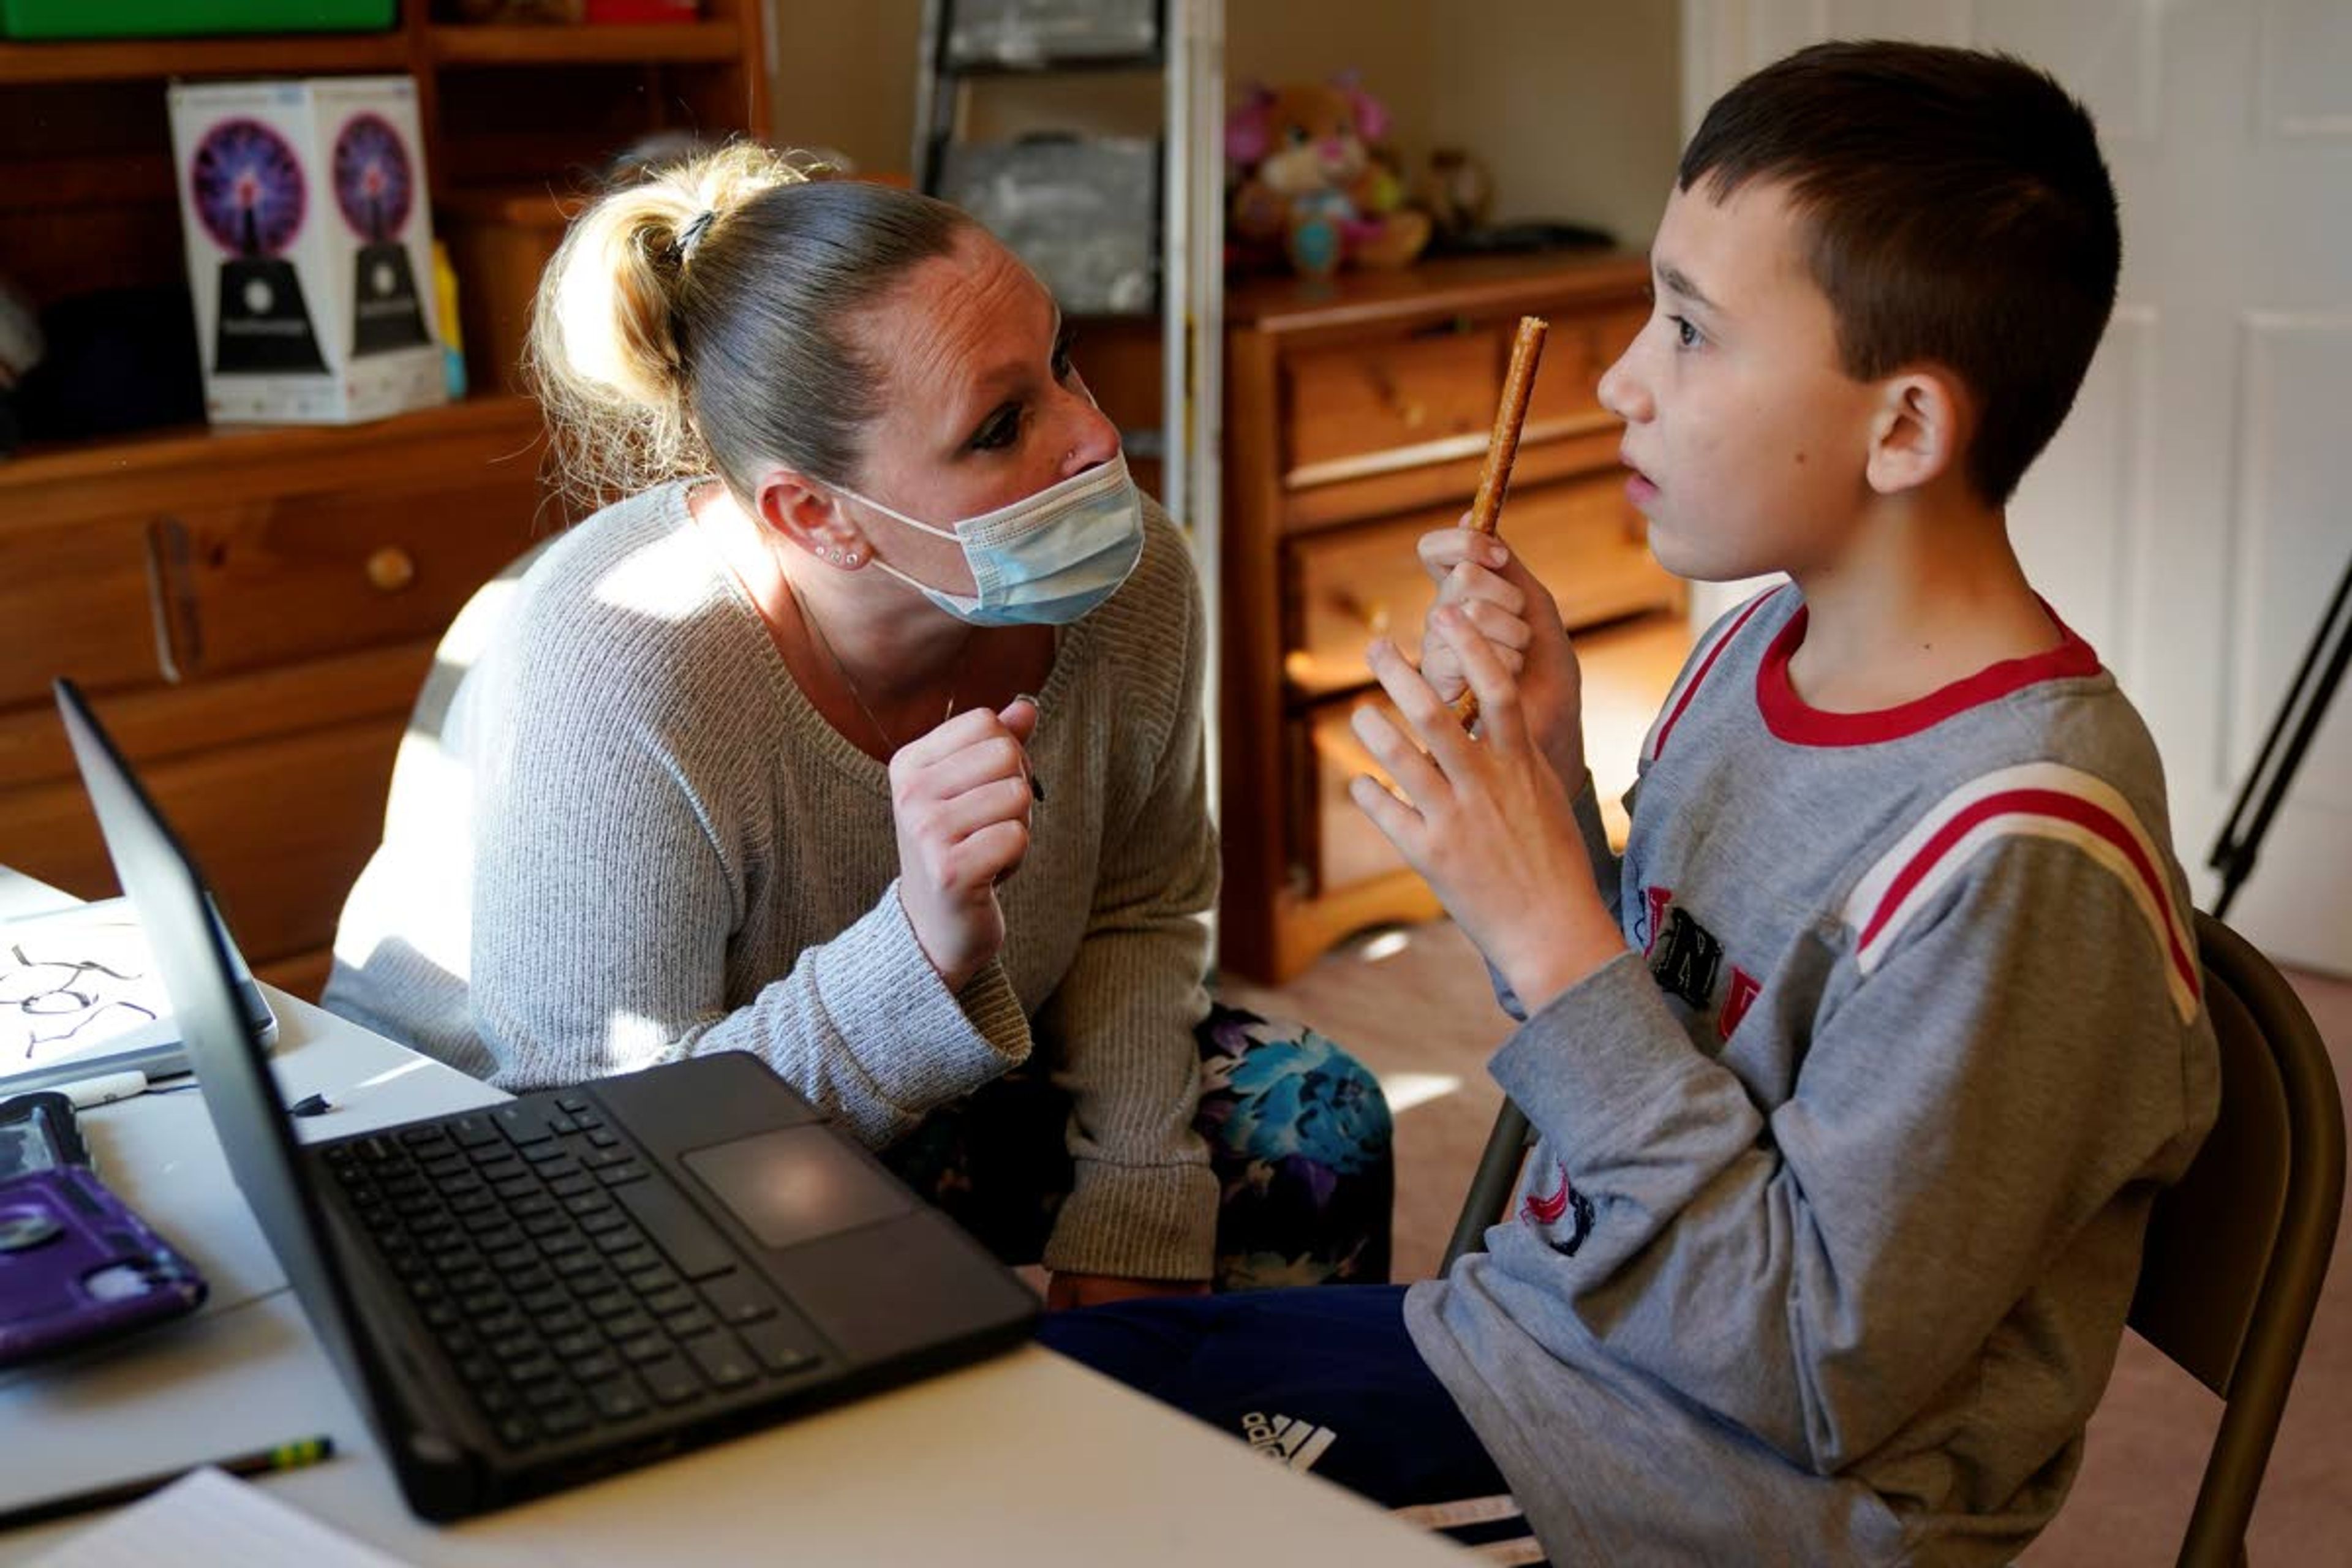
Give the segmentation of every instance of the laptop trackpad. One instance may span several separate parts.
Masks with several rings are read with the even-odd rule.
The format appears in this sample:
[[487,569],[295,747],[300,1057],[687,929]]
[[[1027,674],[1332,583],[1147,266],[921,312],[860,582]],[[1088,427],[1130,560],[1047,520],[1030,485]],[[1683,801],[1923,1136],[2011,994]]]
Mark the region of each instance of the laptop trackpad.
[[782,1248],[905,1214],[914,1206],[906,1192],[839,1141],[839,1135],[824,1125],[805,1125],[759,1134],[686,1153],[680,1159],[748,1230],[769,1248]]

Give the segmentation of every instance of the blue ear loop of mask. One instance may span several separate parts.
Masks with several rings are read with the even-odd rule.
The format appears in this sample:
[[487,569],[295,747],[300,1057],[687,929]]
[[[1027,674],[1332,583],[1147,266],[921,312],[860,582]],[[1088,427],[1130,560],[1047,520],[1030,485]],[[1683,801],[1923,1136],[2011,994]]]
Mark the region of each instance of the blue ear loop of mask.
[[907,515],[845,487],[835,487],[839,494],[923,532],[958,543],[978,590],[972,596],[956,595],[920,582],[876,557],[872,564],[919,592],[942,611],[968,624],[984,626],[1072,624],[1109,599],[1135,569],[1143,547],[1141,499],[1120,453],[1013,504],[941,528]]

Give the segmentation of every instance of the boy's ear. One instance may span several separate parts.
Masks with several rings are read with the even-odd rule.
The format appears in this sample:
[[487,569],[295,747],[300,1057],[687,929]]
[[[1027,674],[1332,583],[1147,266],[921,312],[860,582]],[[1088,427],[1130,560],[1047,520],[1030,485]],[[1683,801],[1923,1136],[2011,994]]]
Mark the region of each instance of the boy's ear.
[[766,471],[759,479],[754,507],[761,522],[782,537],[823,559],[837,561],[853,555],[861,559],[869,555],[861,529],[831,491],[793,468],[778,467]]
[[1957,466],[1972,425],[1972,405],[1958,377],[1931,363],[1900,371],[1880,382],[1881,399],[1873,419],[1865,479],[1874,491],[1888,495],[1925,487]]

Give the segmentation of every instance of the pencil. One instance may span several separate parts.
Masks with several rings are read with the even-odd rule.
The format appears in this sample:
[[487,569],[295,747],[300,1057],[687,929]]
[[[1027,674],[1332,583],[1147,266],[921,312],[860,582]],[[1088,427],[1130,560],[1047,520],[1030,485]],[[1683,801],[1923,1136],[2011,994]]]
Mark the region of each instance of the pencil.
[[[85,1511],[129,1503],[166,1487],[204,1466],[196,1465],[27,1504],[0,1513],[0,1532]],[[233,1476],[246,1477],[305,1467],[333,1456],[332,1437],[320,1435],[208,1463]]]

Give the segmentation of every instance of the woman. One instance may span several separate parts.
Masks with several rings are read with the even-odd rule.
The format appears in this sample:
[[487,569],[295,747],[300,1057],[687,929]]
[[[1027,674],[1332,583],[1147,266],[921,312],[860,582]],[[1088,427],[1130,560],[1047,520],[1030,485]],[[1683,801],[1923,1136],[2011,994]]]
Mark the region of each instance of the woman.
[[533,365],[567,480],[614,502],[530,559],[440,718],[429,687],[416,728],[438,738],[404,752],[381,847],[345,908],[329,1005],[509,1089],[570,1082],[707,1050],[751,1050],[1013,1262],[1043,1255],[1054,1306],[1268,1279],[1384,1277],[1390,1177],[1387,1109],[1362,1068],[1313,1036],[1286,1042],[1256,1019],[1211,1011],[1201,980],[1218,861],[1202,795],[1201,605],[1181,538],[1128,478],[1115,429],[1087,394],[1053,300],[1017,259],[955,208],[900,190],[813,178],[795,161],[739,144],[614,190],[575,222],[541,285]]

